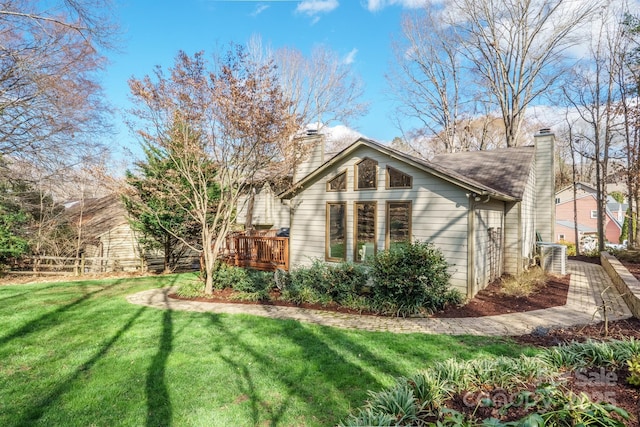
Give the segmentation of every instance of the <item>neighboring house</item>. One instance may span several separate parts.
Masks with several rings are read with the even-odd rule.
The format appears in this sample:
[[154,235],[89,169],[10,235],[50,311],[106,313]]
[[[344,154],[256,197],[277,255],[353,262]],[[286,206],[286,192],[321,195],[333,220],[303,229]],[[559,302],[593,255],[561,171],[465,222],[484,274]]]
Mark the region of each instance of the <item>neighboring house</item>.
[[[162,250],[151,252],[146,252],[143,260],[141,257],[142,249],[139,243],[138,237],[129,224],[128,215],[120,196],[115,194],[99,198],[90,198],[66,204],[69,220],[79,233],[80,237],[80,250],[85,258],[101,258],[99,262],[86,264],[86,272],[123,271],[140,271],[144,269],[151,271],[163,272],[164,266],[164,259]],[[187,251],[178,264],[178,270],[194,270],[199,268],[199,255],[191,251]]]
[[142,266],[138,241],[127,220],[127,213],[118,195],[110,195],[100,198],[93,198],[81,200],[68,204],[67,213],[71,222],[76,228],[80,236],[81,250],[85,257],[99,257],[105,260],[98,265],[89,266],[90,271],[111,271],[115,270],[128,271],[140,270]]
[[552,241],[554,218],[554,136],[546,129],[535,136],[535,146],[440,155],[429,162],[405,154],[370,140],[361,138],[304,177],[280,196],[290,209],[290,266],[305,265],[318,258],[330,262],[350,261],[360,262],[380,250],[411,240],[420,240],[435,243],[450,264],[451,285],[470,297],[504,273],[516,274],[533,263],[536,251],[536,232],[547,242]]
[[[561,240],[572,243],[576,243],[575,233],[576,221],[578,228],[578,240],[582,241],[585,236],[597,237],[598,219],[596,189],[584,183],[578,183],[576,186],[575,211],[574,207],[573,186],[565,188],[556,193],[556,221],[554,237],[555,242]],[[624,218],[625,205],[618,203],[610,197],[607,204],[605,224],[605,238],[607,242],[618,243]],[[574,214],[577,210],[577,219]]]

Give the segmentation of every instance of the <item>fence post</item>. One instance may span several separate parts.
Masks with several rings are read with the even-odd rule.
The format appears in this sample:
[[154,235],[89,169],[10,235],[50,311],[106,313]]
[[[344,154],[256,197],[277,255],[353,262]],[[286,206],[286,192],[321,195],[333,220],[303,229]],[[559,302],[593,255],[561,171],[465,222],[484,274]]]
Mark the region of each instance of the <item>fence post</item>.
[[235,253],[234,256],[234,264],[235,266],[239,266],[239,256],[240,248],[239,243],[240,245],[239,237],[237,236],[233,238],[234,240]]
[[83,253],[82,252],[80,263],[80,268],[79,275],[81,275],[84,273],[86,262],[85,258],[85,254]]

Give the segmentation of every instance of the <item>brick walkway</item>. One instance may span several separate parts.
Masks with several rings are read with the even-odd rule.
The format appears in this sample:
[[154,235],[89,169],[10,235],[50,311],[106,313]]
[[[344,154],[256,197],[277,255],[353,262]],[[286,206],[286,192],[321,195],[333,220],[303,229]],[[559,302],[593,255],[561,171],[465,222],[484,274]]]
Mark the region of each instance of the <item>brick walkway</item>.
[[280,319],[290,319],[340,328],[401,333],[418,333],[464,335],[520,335],[530,333],[535,327],[562,327],[601,322],[603,319],[601,307],[606,300],[609,320],[617,320],[631,317],[631,313],[601,266],[583,262],[568,260],[567,265],[567,273],[572,274],[567,304],[563,306],[527,312],[475,318],[440,319],[430,318],[392,318],[362,315],[355,315],[299,308],[274,306],[199,302],[173,299],[167,296],[175,290],[169,288],[148,290],[128,296],[127,300],[131,303],[164,309],[233,314],[248,314]]

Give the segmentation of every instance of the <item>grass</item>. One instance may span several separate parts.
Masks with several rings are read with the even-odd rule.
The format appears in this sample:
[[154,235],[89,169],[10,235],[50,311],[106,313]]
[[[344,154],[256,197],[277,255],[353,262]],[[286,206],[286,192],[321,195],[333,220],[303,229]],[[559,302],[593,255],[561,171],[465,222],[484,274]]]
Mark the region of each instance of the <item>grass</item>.
[[380,333],[344,330],[297,322],[248,316],[162,310],[129,304],[124,296],[146,289],[183,283],[195,278],[189,274],[136,278],[0,286],[0,361],[0,426],[118,426],[305,425],[334,425],[367,398],[367,390],[380,390],[393,384],[396,377],[409,375],[438,361],[454,357],[465,360],[495,355],[517,355],[534,351],[499,338]]

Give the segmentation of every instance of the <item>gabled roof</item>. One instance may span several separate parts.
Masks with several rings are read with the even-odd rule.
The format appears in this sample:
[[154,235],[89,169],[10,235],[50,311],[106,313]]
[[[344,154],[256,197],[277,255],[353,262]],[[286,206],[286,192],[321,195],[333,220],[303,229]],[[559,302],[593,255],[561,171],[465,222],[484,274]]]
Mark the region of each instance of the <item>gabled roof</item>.
[[535,153],[535,148],[531,146],[526,146],[486,151],[463,152],[439,155],[433,158],[432,162],[456,171],[464,176],[471,178],[487,186],[516,199],[522,199]]
[[83,234],[86,238],[91,239],[96,238],[117,226],[128,223],[126,211],[120,197],[114,194],[99,198],[91,198],[75,203],[68,208],[66,212],[70,222],[76,225],[80,222],[83,228]]
[[[577,183],[576,184],[576,189],[578,190],[582,189],[589,193],[596,193],[597,189],[590,184],[588,184],[583,182],[579,182]],[[564,187],[555,192],[556,195],[560,193],[573,187],[573,183],[569,185]]]
[[[362,147],[367,147],[408,164],[469,191],[482,195],[488,195],[502,200],[511,201],[521,200],[533,157],[533,147],[521,147],[517,149],[498,150],[483,152],[461,153],[439,156],[440,160],[429,162],[406,154],[366,138],[360,138],[352,144],[337,154],[315,170],[299,181],[292,187],[279,195],[281,198],[288,199],[293,197],[316,180],[324,175],[328,169],[348,158],[357,150]],[[497,160],[492,160],[490,152],[497,156]],[[494,169],[508,169],[501,173]],[[482,175],[489,174],[488,178]]]
[[[578,224],[578,231],[584,233],[596,233],[598,229],[591,227],[580,224]],[[575,223],[571,221],[567,220],[558,220],[557,219],[556,224],[567,228],[575,229]]]

